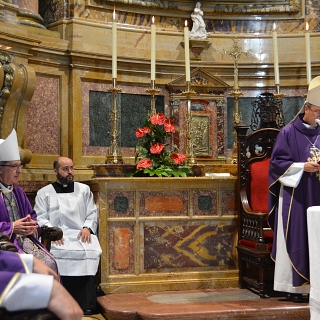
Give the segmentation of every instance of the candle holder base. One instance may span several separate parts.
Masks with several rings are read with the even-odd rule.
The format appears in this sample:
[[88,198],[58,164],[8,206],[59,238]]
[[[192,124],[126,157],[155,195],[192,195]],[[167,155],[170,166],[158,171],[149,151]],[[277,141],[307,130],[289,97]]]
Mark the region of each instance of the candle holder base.
[[107,155],[106,157],[105,164],[123,164],[123,161],[122,156],[118,154],[119,155]]
[[285,97],[285,94],[281,93],[280,92],[280,85],[278,84],[275,85],[276,89],[276,93],[274,93],[274,96],[278,99],[282,99],[280,98]]

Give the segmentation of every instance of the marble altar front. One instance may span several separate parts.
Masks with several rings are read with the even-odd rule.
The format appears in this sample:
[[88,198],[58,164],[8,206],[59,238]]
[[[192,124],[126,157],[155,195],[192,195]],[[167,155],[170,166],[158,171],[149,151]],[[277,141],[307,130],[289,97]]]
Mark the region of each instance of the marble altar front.
[[96,178],[88,182],[95,195],[99,208],[99,237],[103,251],[101,259],[101,286],[106,293],[142,292],[153,291],[176,290],[234,287],[238,287],[237,257],[235,251],[235,242],[237,226],[236,189],[237,177],[231,176],[226,178],[199,177],[177,178]]

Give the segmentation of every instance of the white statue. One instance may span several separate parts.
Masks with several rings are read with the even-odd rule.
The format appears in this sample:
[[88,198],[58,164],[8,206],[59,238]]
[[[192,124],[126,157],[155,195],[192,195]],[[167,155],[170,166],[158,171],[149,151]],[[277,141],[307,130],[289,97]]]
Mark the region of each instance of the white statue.
[[197,2],[195,6],[194,11],[191,15],[191,17],[193,21],[193,25],[192,29],[190,33],[190,38],[199,39],[206,39],[207,37],[206,27],[205,23],[203,19],[203,12],[201,9],[201,3],[199,2]]

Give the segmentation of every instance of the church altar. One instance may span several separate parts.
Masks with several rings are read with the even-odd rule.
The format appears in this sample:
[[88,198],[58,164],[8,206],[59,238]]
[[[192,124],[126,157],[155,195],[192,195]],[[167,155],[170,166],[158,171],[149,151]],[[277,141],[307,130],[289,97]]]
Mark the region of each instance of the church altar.
[[99,207],[99,238],[102,249],[101,264],[101,286],[105,293],[143,292],[171,290],[185,290],[233,287],[238,287],[237,257],[235,248],[237,229],[237,203],[236,198],[237,178],[231,175],[230,177],[221,177],[153,178],[96,177],[86,182],[91,188]]

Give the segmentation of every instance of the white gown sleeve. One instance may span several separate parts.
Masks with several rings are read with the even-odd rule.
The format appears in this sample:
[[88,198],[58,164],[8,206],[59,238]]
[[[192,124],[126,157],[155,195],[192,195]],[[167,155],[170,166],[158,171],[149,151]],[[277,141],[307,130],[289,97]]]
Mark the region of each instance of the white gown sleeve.
[[303,174],[304,170],[304,163],[293,163],[293,164],[287,172],[279,179],[280,183],[284,185],[284,186],[296,188],[299,183]]
[[86,218],[83,227],[89,227],[92,231],[95,235],[96,234],[97,228],[97,219],[98,221],[97,213],[97,209],[96,205],[94,201],[93,195],[89,187],[87,185],[86,188],[85,198],[86,206]]
[[20,254],[20,258],[24,261],[27,267],[29,272],[32,272],[33,270],[33,255],[31,254]]
[[46,308],[48,306],[52,291],[54,278],[50,275],[47,275],[31,273],[32,274],[21,274],[17,280],[6,295],[2,302],[1,307],[5,308],[9,311],[30,310]]
[[46,196],[46,192],[42,191],[44,190],[39,190],[36,196],[35,201],[35,205],[34,209],[37,215],[37,221],[39,225],[40,226],[44,226],[53,227],[52,223],[49,220],[49,208],[47,207]]

